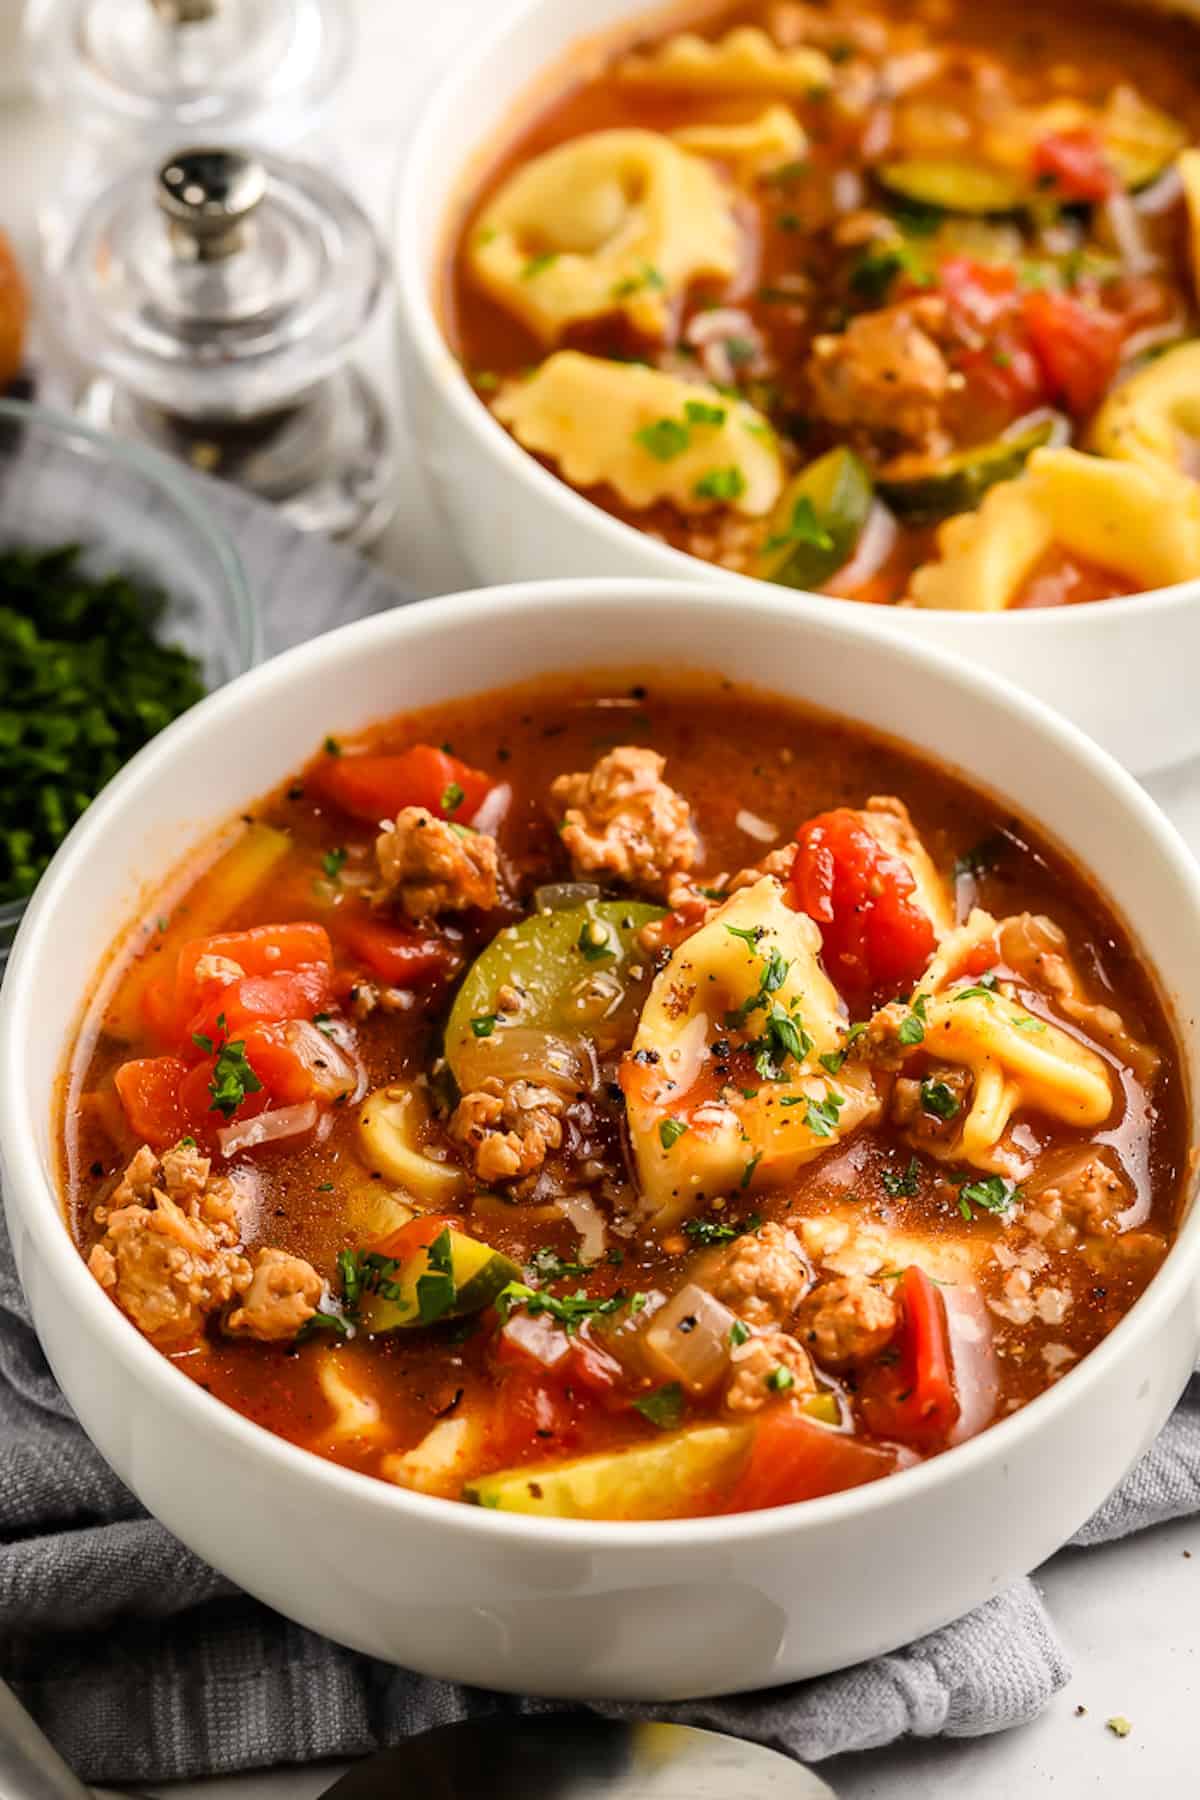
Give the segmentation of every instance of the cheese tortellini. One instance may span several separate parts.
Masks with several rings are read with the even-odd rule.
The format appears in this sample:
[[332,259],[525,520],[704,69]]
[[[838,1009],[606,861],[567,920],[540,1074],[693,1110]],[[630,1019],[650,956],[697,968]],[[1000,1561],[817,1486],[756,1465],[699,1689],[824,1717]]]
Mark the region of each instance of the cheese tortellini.
[[1200,488],[1163,470],[1152,472],[1133,463],[1085,455],[1070,449],[1035,450],[1022,476],[993,486],[977,511],[954,516],[938,529],[940,560],[924,565],[913,574],[907,599],[920,607],[998,612],[1011,605],[1042,556],[1055,545],[1126,577],[1142,589],[1156,589],[1200,575]]
[[[887,1045],[903,1066],[916,1057],[962,1068],[971,1075],[970,1100],[956,1132],[939,1142],[921,1142],[925,1153],[980,1170],[1016,1176],[1027,1172],[1027,1163],[1018,1150],[1003,1140],[1016,1113],[1030,1110],[1078,1129],[1096,1129],[1110,1117],[1114,1099],[1108,1069],[1101,1056],[1051,1021],[1034,1015],[996,986],[985,986],[961,971],[966,958],[987,944],[999,958],[1007,926],[978,908],[944,940],[907,1006],[894,1001],[873,1020],[869,1036],[875,1045]],[[920,1020],[920,1035],[901,1032],[906,1019]]]
[[735,28],[716,41],[709,41],[692,32],[677,33],[653,50],[631,54],[619,65],[619,75],[624,82],[665,90],[703,93],[800,97],[829,90],[832,82],[832,64],[822,52],[805,45],[782,50],[765,31],[752,25]]
[[556,343],[571,324],[622,312],[644,336],[665,337],[671,302],[701,275],[727,282],[738,269],[739,237],[726,186],[708,162],[685,151],[660,132],[632,128],[597,131],[566,142],[523,165],[505,182],[480,217],[468,250],[469,264],[478,283],[548,345]]
[[807,134],[789,106],[778,103],[768,107],[755,118],[741,123],[700,123],[679,127],[671,133],[674,142],[689,153],[719,161],[728,166],[743,183],[752,183],[771,170],[804,159],[808,148]]
[[775,438],[767,419],[749,404],[724,396],[720,391],[645,366],[615,362],[572,351],[559,351],[547,359],[527,380],[506,384],[494,401],[493,412],[526,449],[553,459],[564,479],[580,489],[607,483],[629,507],[642,509],[667,500],[686,512],[702,512],[723,503],[750,517],[769,513],[783,484],[783,466]]
[[1093,447],[1104,456],[1135,461],[1153,472],[1184,473],[1196,468],[1200,437],[1200,339],[1169,350],[1124,382],[1109,397],[1095,419],[1092,435]]
[[[873,1077],[867,1066],[846,1064],[834,1077],[817,1060],[838,1053],[846,1036],[842,1003],[819,962],[820,932],[811,919],[787,906],[780,882],[767,875],[723,904],[674,954],[652,984],[624,1075],[629,1129],[645,1204],[656,1225],[668,1228],[713,1197],[778,1184],[880,1111]],[[715,1073],[712,1046],[721,1040],[753,1050],[772,1065],[750,1090]]]

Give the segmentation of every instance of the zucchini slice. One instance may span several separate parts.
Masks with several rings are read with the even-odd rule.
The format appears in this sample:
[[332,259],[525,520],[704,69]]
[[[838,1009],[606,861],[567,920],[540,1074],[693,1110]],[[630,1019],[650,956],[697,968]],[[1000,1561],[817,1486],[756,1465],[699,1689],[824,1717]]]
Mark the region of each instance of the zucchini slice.
[[1018,475],[1032,452],[1060,436],[1067,422],[1053,413],[987,444],[973,446],[935,461],[925,458],[904,457],[878,473],[879,493],[903,522],[914,524],[929,524],[976,507],[990,486]]
[[767,536],[753,573],[761,579],[798,589],[814,589],[832,577],[851,558],[873,502],[873,482],[865,465],[852,450],[840,446],[809,464],[789,482],[769,520]]
[[710,1492],[732,1482],[749,1450],[755,1428],[751,1425],[709,1425],[690,1428],[634,1448],[545,1465],[530,1465],[475,1478],[464,1486],[464,1499],[502,1511],[590,1519],[657,1519],[682,1515]]
[[[638,901],[592,901],[579,907],[541,911],[498,933],[468,971],[455,1000],[445,1031],[445,1057],[461,1090],[468,1091],[493,1071],[507,1074],[514,1033],[529,1041],[535,1033],[559,1040],[559,1053],[570,1059],[569,1046],[584,1036],[593,1039],[611,1033],[618,1042],[625,1022],[630,1034],[651,973],[648,959],[638,946],[635,936],[644,924],[662,915],[662,907]],[[520,1000],[519,1010],[510,1014],[500,1010],[499,996],[504,988],[514,990]]]
[[877,172],[878,181],[888,193],[911,204],[967,215],[1003,214],[1018,211],[1028,202],[1031,192],[1030,182],[1019,174],[967,160],[902,160],[882,165]]
[[358,1319],[369,1336],[468,1316],[489,1306],[509,1282],[521,1279],[521,1270],[505,1255],[482,1242],[449,1227],[443,1235],[449,1240],[449,1269],[441,1269],[431,1264],[431,1250],[437,1262],[438,1244],[418,1250],[398,1268],[379,1277],[372,1291],[363,1296]]

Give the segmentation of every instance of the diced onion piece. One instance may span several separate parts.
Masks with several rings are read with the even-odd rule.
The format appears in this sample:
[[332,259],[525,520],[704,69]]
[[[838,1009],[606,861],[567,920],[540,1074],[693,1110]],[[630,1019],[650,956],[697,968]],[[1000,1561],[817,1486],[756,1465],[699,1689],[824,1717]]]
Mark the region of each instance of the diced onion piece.
[[304,1066],[309,1076],[314,1093],[323,1100],[332,1101],[342,1096],[351,1102],[360,1099],[366,1087],[365,1074],[357,1057],[333,1036],[308,1020],[291,1020],[282,1026],[282,1034],[291,1052]]
[[512,799],[512,789],[509,783],[499,783],[491,788],[468,823],[474,831],[487,835],[495,836],[506,818]]
[[510,1346],[545,1368],[554,1368],[568,1353],[572,1345],[564,1330],[543,1314],[533,1316],[519,1309],[511,1316],[502,1329],[501,1337]]
[[725,1375],[731,1352],[730,1332],[737,1316],[698,1284],[689,1283],[655,1314],[645,1330],[645,1357],[667,1381],[678,1381],[688,1392],[698,1396],[711,1390]]
[[1102,202],[1103,217],[1114,245],[1126,272],[1131,274],[1144,273],[1158,266],[1159,258],[1151,252],[1148,246],[1141,217],[1130,195],[1124,189],[1117,189]]
[[636,1312],[623,1308],[615,1317],[616,1323],[607,1320],[593,1322],[593,1334],[603,1347],[632,1373],[646,1379],[656,1378],[657,1365],[651,1363],[646,1353],[646,1330],[651,1320],[656,1317],[666,1304],[666,1296],[657,1290],[649,1290]]
[[766,843],[775,841],[780,835],[778,827],[763,819],[749,810],[743,808],[737,812],[735,822],[741,831],[760,842]]
[[249,1120],[222,1128],[216,1135],[223,1156],[229,1157],[248,1149],[306,1133],[316,1126],[320,1110],[314,1099],[297,1104],[264,1112]]
[[593,1200],[585,1195],[566,1196],[559,1202],[562,1212],[579,1235],[580,1258],[585,1262],[594,1263],[602,1260],[607,1250],[607,1230],[606,1221]]
[[884,502],[876,499],[873,503],[850,559],[824,586],[826,591],[835,595],[849,595],[877,574],[891,555],[897,540],[898,526],[894,515]]
[[534,912],[549,912],[575,909],[600,898],[601,890],[598,884],[586,882],[562,882],[542,885],[535,889],[533,896]]

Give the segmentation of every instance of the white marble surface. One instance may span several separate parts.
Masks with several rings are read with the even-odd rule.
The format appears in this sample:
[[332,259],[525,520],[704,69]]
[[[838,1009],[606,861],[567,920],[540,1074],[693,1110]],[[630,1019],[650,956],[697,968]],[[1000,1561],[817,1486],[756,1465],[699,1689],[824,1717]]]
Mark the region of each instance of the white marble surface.
[[[840,1759],[823,1770],[847,1800],[1002,1800],[1035,1792],[1067,1800],[1116,1795],[1161,1800],[1195,1792],[1195,1710],[1200,1697],[1197,1619],[1200,1615],[1200,1523],[1185,1522],[1098,1551],[1062,1553],[1038,1573],[1075,1672],[1072,1682],[1034,1725],[983,1740],[917,1743]],[[492,0],[356,0],[361,19],[360,55],[337,108],[334,130],[345,166],[367,204],[385,222],[399,155],[414,112],[434,75],[470,28],[493,13]],[[61,122],[25,102],[0,102],[0,220],[30,252],[36,206],[52,185],[63,138]],[[406,471],[398,515],[378,551],[384,563],[415,592],[436,593],[471,584],[417,472]],[[171,1787],[172,1800],[307,1800],[325,1790],[338,1771],[331,1766]],[[1153,785],[1195,848],[1200,848],[1200,780],[1189,771]],[[392,382],[387,322],[374,333],[368,359],[381,380]],[[1114,1713],[1129,1717],[1133,1733],[1120,1742],[1104,1726]]]

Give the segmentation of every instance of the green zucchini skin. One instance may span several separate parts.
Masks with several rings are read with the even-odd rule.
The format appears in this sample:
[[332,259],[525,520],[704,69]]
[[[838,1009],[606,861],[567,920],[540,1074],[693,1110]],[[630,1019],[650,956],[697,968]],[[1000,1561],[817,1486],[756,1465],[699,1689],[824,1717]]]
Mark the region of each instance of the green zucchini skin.
[[[874,501],[874,484],[865,463],[850,449],[840,446],[810,463],[789,482],[770,518],[767,537],[754,571],[759,578],[797,589],[813,590],[832,577],[851,558]],[[805,501],[819,541],[795,536],[794,522]]]
[[877,476],[878,492],[905,524],[921,525],[934,524],[954,514],[976,508],[991,485],[1018,476],[1032,451],[1052,441],[1060,427],[1058,416],[1046,418],[1008,438],[1002,438],[952,454],[914,473],[890,477],[883,471]]

